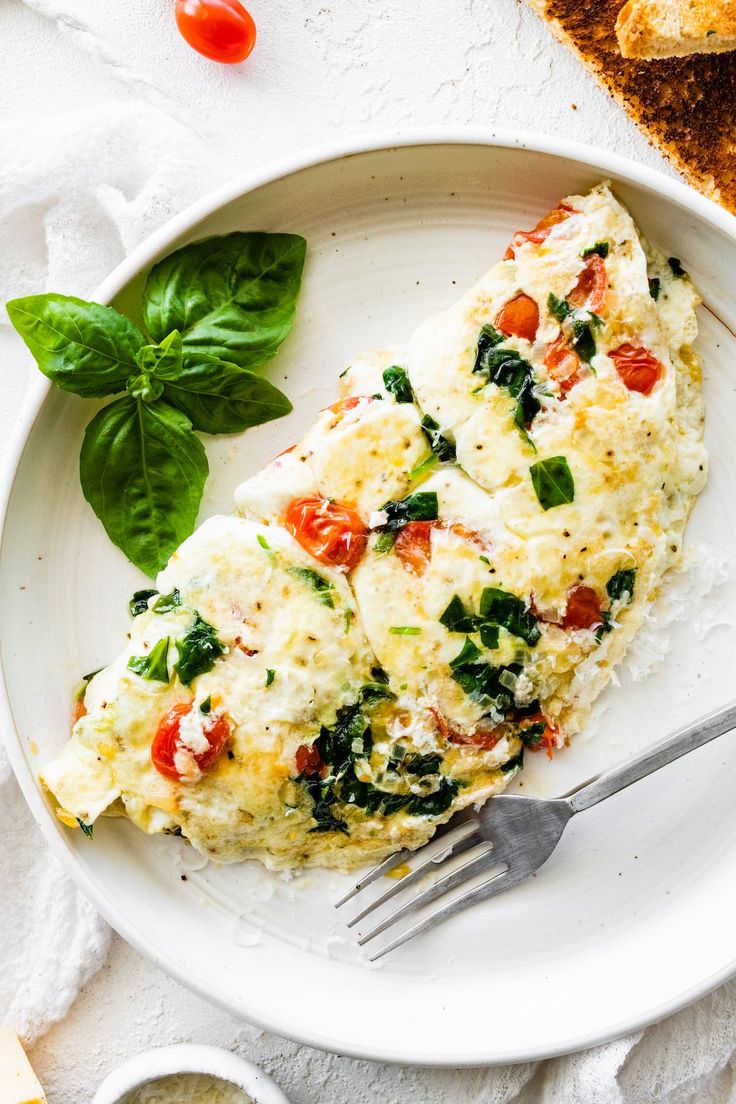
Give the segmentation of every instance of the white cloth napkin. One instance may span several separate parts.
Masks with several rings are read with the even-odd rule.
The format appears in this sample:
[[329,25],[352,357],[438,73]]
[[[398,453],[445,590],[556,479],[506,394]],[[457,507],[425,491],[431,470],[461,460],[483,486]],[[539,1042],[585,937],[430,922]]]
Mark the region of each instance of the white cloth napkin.
[[[0,295],[2,299],[47,288],[87,296],[124,254],[176,211],[230,174],[226,150],[210,150],[164,112],[152,107],[102,104],[73,118],[32,120],[0,128]],[[736,985],[734,981],[672,1018],[648,1030],[591,1051],[535,1065],[468,1071],[412,1071],[378,1067],[315,1053],[255,1032],[249,1035],[249,1053],[273,1067],[280,1058],[309,1074],[309,1080],[324,1087],[326,1099],[405,1104],[704,1104],[736,1104]],[[105,961],[110,932],[58,866],[35,827],[0,748],[0,1020],[15,1024],[29,1043],[65,1014],[78,992]],[[0,442],[7,440],[17,402],[27,388],[31,370],[22,347],[0,311],[0,353],[3,363],[4,403],[0,404]]]

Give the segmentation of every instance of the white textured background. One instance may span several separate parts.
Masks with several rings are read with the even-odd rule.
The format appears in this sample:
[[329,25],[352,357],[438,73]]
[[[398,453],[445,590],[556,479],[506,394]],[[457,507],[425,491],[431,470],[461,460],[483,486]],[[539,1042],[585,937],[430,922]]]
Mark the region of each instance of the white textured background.
[[[54,113],[66,117],[119,104],[148,104],[172,116],[171,147],[188,135],[210,152],[190,190],[192,197],[227,178],[288,152],[345,134],[401,125],[468,124],[536,129],[596,144],[662,168],[662,161],[620,111],[550,36],[534,16],[513,0],[250,0],[260,34],[256,51],[243,67],[219,68],[189,51],[174,29],[172,0],[0,0],[0,121],[5,143],[23,143],[32,159],[35,119]],[[410,1070],[375,1066],[325,1055],[266,1036],[212,1007],[175,984],[116,938],[108,964],[80,996],[68,1017],[36,1044],[32,1056],[54,1104],[86,1104],[103,1074],[125,1057],[150,1045],[187,1040],[216,1043],[239,1049],[271,1070],[295,1104],[479,1104],[489,1098],[512,1100],[532,1072],[528,1067],[509,1072],[505,1090],[496,1073]],[[522,1096],[529,1101],[574,1099],[575,1059],[562,1070],[538,1071]],[[38,291],[38,274],[13,265],[13,245],[0,222],[0,292]],[[101,226],[94,273],[80,274],[80,284],[92,288],[136,241],[106,236]],[[629,1057],[629,1075],[651,1079],[652,1099],[662,1088],[667,1056],[641,1047]],[[5,378],[0,432],[5,431],[29,380],[21,371]],[[122,197],[146,205],[149,230],[170,214],[166,194]],[[704,1031],[718,1020],[718,995],[703,1003]],[[44,257],[40,241],[41,261],[53,283],[54,257]],[[35,210],[29,195],[28,217],[42,223],[44,210]],[[68,217],[85,212],[82,195]],[[616,1068],[616,1056],[610,1050],[600,1058]],[[135,150],[122,148],[119,158],[135,158]]]

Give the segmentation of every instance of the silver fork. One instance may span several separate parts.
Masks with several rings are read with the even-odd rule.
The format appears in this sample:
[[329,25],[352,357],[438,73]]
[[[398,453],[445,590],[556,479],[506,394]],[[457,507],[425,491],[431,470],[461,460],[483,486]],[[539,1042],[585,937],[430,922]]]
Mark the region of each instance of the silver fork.
[[702,718],[622,766],[598,776],[560,798],[545,800],[505,794],[491,799],[478,813],[467,810],[457,814],[419,852],[399,851],[366,874],[334,907],[341,907],[375,881],[410,860],[419,860],[404,877],[396,880],[348,921],[349,928],[358,924],[396,896],[427,879],[428,884],[357,939],[361,947],[430,903],[464,885],[468,887],[396,935],[368,957],[373,961],[469,907],[514,887],[538,870],[551,856],[572,816],[587,809],[726,732],[736,728],[736,701]]

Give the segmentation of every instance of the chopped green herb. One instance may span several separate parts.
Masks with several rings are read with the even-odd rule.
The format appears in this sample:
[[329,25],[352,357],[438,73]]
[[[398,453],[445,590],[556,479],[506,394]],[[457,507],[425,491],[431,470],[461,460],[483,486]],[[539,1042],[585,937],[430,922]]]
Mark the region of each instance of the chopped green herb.
[[396,635],[402,635],[409,636],[420,635],[422,631],[421,628],[412,626],[393,626],[389,628],[389,633]]
[[574,501],[575,493],[574,480],[565,456],[555,456],[540,461],[530,466],[530,472],[534,490],[543,510]]
[[149,599],[158,594],[158,591],[154,589],[143,589],[135,592],[129,602],[129,609],[131,616],[135,617],[140,615],[147,611],[149,607],[148,605]]
[[686,271],[683,267],[679,259],[675,257],[670,257],[667,262],[673,274],[677,278],[681,278],[687,275]]
[[403,766],[405,771],[416,776],[421,777],[438,774],[443,760],[441,755],[436,753],[422,754],[413,754],[403,758]]
[[523,768],[524,754],[523,746],[517,755],[500,766],[501,771],[507,773],[520,770]]
[[268,552],[271,552],[271,549],[264,535],[260,533],[257,536],[257,541],[261,548]]
[[606,585],[607,592],[611,602],[624,599],[628,602],[632,601],[634,593],[636,574],[636,569],[625,569],[617,572],[609,579]]
[[131,656],[128,661],[127,668],[146,680],[167,683],[171,680],[168,669],[168,652],[171,638],[165,637],[157,642],[148,654],[140,656]]
[[454,659],[450,661],[449,666],[453,670],[466,664],[475,662],[483,654],[477,646],[467,635],[465,641],[460,652]]
[[477,631],[482,623],[482,618],[474,615],[467,610],[459,596],[455,595],[439,619],[440,623],[450,632],[468,633]]
[[384,385],[387,391],[393,395],[397,403],[411,403],[413,400],[413,391],[407,374],[404,368],[397,365],[393,365],[384,370],[382,376]]
[[381,681],[368,682],[364,684],[361,690],[361,700],[366,705],[371,706],[382,700],[391,700],[395,699],[395,695],[389,690],[387,684]]
[[183,685],[189,686],[196,677],[211,670],[218,658],[224,654],[226,648],[219,639],[213,626],[196,614],[195,622],[182,639],[177,642],[179,657],[174,667]]
[[266,669],[266,675],[265,686],[267,687],[271,685],[274,681],[276,673],[274,669]]
[[478,557],[480,561],[485,563],[490,566],[490,560],[488,556],[482,554]]
[[536,619],[519,597],[500,588],[487,586],[482,593],[480,603],[480,615],[486,621],[504,628],[511,634],[523,640],[532,647],[537,643],[541,635]]
[[86,838],[93,839],[93,826],[86,823],[80,818],[76,818],[78,824]]
[[515,350],[499,346],[503,341],[503,336],[491,326],[484,326],[478,339],[475,362],[472,372],[485,374],[488,382],[493,384],[506,391],[515,401],[513,420],[522,437],[530,447],[535,448],[527,430],[541,407],[534,393],[534,371],[532,365]]
[[288,569],[288,573],[298,578],[314,591],[318,601],[322,604],[330,608],[334,608],[333,599],[329,592],[335,589],[334,585],[327,579],[311,568],[293,567]]
[[209,695],[200,703],[199,710],[202,714],[206,716],[210,714],[212,706],[211,695]]
[[661,287],[661,282],[659,278],[655,277],[649,279],[648,283],[649,285],[649,290],[651,298],[656,301],[659,299]]
[[158,614],[163,614],[171,611],[181,606],[181,598],[179,590],[175,588],[169,595],[161,595],[152,606],[153,611]]
[[378,533],[374,546],[375,553],[381,555],[388,553],[392,548],[395,542],[396,536],[395,532],[386,530]]
[[563,323],[568,317],[572,313],[572,309],[570,305],[566,300],[559,298],[550,292],[548,296],[547,303],[548,310],[551,316],[555,318],[558,322]]
[[547,727],[546,722],[541,722],[529,726],[520,730],[518,734],[524,745],[531,747],[539,747]]
[[349,633],[354,615],[354,611],[350,608],[346,608],[344,614],[344,628],[345,634]]
[[716,34],[717,33],[715,29],[710,29],[706,31],[706,37],[710,37]]
[[436,520],[438,516],[438,498],[436,492],[427,492],[417,491],[400,500],[389,501],[383,508],[388,518],[383,528],[384,530],[393,531],[400,529],[410,521],[421,521]]
[[594,326],[600,324],[598,316],[591,314],[589,318],[573,318],[571,325],[572,336],[571,344],[582,360],[589,365],[596,352],[596,345],[593,330]]
[[412,481],[422,478],[436,466],[438,462],[438,457],[435,453],[431,452],[428,456],[418,463],[408,474],[409,479]]
[[596,254],[604,259],[608,257],[610,250],[610,243],[607,241],[598,241],[592,246],[582,251],[581,256],[584,258],[592,254]]
[[442,435],[439,425],[431,416],[426,415],[422,418],[421,427],[430,444],[431,449],[440,462],[447,462],[456,460],[456,452],[455,445]]
[[481,642],[485,648],[492,650],[498,648],[499,642],[499,629],[498,625],[492,624],[482,624],[479,629],[479,633]]
[[461,687],[471,700],[492,705],[497,712],[505,716],[511,708],[514,700],[512,691],[501,678],[510,672],[515,677],[523,670],[519,664],[498,667],[485,663],[469,663],[453,668],[452,677]]

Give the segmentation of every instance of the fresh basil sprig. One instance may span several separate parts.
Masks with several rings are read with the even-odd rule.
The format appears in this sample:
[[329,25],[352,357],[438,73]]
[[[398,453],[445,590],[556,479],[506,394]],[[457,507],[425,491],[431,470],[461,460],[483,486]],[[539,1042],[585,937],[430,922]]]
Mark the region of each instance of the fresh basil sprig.
[[9,317],[34,356],[40,370],[59,387],[85,398],[100,398],[126,391],[125,395],[101,410],[87,427],[80,457],[80,478],[84,494],[113,542],[144,572],[153,577],[194,527],[208,471],[205,450],[193,430],[215,434],[238,432],[289,413],[292,404],[280,390],[252,370],[273,357],[293,324],[306,249],[305,239],[295,235],[239,232],[185,246],[160,262],[150,271],[143,294],[142,312],[147,332],[112,307],[52,293],[11,300],[7,305]]

